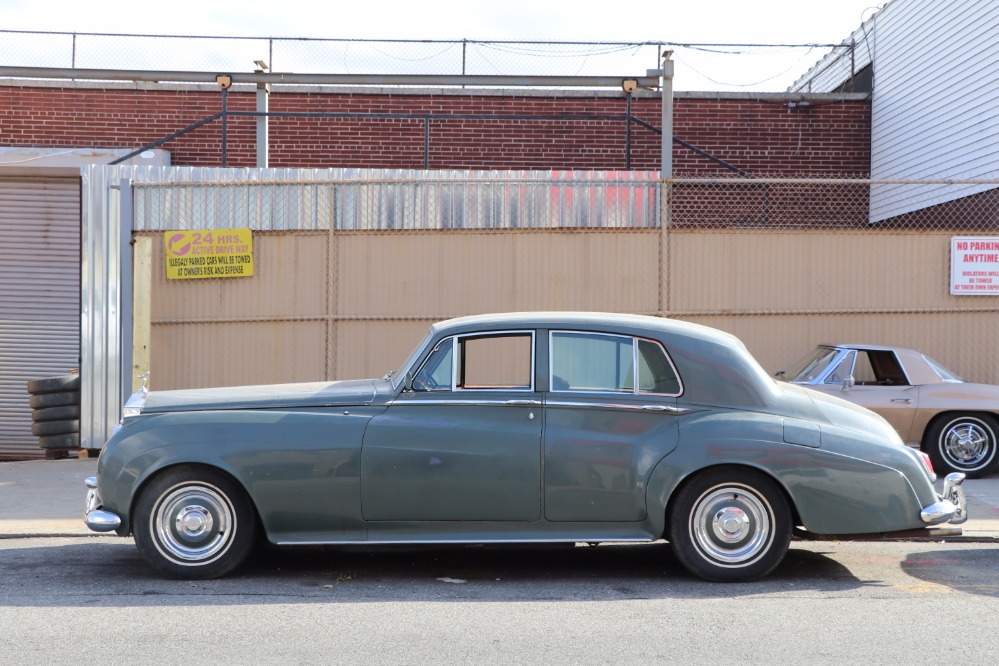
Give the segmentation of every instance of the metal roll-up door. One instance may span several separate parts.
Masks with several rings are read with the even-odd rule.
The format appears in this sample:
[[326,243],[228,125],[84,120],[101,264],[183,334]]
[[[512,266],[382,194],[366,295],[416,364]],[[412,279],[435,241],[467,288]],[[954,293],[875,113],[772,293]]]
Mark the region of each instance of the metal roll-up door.
[[74,177],[0,176],[0,460],[43,458],[45,454],[31,433],[31,412],[26,385],[28,380],[64,374],[79,366],[80,332],[80,178]]

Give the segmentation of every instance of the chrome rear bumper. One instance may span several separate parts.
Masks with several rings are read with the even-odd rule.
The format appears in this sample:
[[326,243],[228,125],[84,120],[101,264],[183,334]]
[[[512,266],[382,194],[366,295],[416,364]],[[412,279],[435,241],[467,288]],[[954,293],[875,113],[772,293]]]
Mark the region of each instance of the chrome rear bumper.
[[945,478],[940,500],[922,509],[921,518],[927,525],[937,525],[942,523],[959,524],[964,523],[968,518],[966,500],[962,484],[965,479],[964,473],[950,473]]
[[96,532],[109,532],[114,531],[120,527],[121,523],[120,517],[113,513],[103,510],[97,488],[97,481],[95,477],[88,477],[85,481],[87,492],[85,508],[85,523],[87,527]]

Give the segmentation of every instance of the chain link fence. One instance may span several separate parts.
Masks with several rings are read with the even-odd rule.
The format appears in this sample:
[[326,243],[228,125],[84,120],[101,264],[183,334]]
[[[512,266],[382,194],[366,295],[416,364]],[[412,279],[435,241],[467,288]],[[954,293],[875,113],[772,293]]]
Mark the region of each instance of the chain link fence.
[[[518,310],[586,310],[631,312],[681,318],[729,330],[742,338],[767,369],[775,372],[819,342],[841,340],[894,344],[922,349],[973,380],[999,383],[999,359],[994,358],[992,331],[999,322],[999,297],[953,295],[951,244],[956,237],[978,236],[977,247],[999,247],[999,181],[939,182],[744,178],[659,180],[654,172],[509,174],[475,180],[466,173],[296,182],[135,184],[135,231],[152,242],[152,371],[158,388],[373,376],[393,367],[433,320],[473,313]],[[167,280],[164,275],[164,230],[253,228],[255,275],[250,279]],[[998,250],[974,254],[973,260],[999,262]],[[984,264],[978,280],[999,280]]]
[[307,74],[596,76],[636,76],[661,68],[663,52],[673,50],[678,66],[677,90],[783,91],[822,55],[830,51],[847,53],[856,47],[852,44],[744,45],[681,44],[664,41],[640,42],[551,42],[464,40],[375,40],[271,37],[175,36],[21,31],[0,30],[0,62],[12,67],[29,67],[203,72],[220,73],[251,72],[260,68],[256,61],[263,61],[271,71]]

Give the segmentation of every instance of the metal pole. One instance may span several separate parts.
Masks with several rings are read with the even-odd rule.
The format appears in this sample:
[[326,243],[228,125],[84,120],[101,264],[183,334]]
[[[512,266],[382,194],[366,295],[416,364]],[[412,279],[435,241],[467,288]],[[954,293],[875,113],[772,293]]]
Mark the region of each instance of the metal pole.
[[674,62],[670,59],[673,53],[670,49],[663,53],[662,86],[662,128],[661,143],[662,147],[661,168],[661,177],[665,179],[672,177],[673,170],[672,155],[673,123],[673,88]]
[[256,164],[257,168],[268,168],[269,164],[269,117],[266,115],[269,109],[269,102],[270,84],[264,83],[258,83],[256,94],[256,111],[265,115],[258,116],[256,129],[257,135],[257,160]]
[[424,120],[424,170],[429,170],[429,160],[430,138],[430,117],[425,115]]
[[116,416],[120,416],[120,411],[125,401],[132,392],[133,378],[133,316],[134,312],[133,293],[133,257],[132,234],[134,209],[132,184],[130,179],[122,179],[119,183],[119,286],[118,320],[120,347],[118,356],[120,365],[116,395],[118,402],[114,406]]
[[227,102],[228,88],[224,88],[222,91],[222,127],[221,150],[221,165],[223,168],[227,167],[227,129],[228,121]]
[[631,117],[632,95],[631,93],[626,93],[626,118],[625,122],[626,128],[626,170],[631,170]]
[[668,50],[663,53],[662,77],[661,166],[661,223],[659,237],[659,256],[658,315],[664,317],[670,317],[671,303],[670,294],[669,229],[671,225],[671,180],[673,173],[672,153],[673,133],[673,86],[674,64],[671,60],[672,51]]

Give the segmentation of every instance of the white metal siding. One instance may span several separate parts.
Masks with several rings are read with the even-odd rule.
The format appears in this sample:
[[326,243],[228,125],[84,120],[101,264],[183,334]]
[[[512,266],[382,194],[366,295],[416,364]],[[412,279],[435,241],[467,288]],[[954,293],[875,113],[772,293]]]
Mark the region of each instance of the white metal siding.
[[39,457],[44,455],[30,431],[31,421],[26,384],[28,380],[66,373],[78,366],[80,318],[80,178],[0,177],[0,459]]
[[[999,50],[999,3],[994,0],[893,0],[851,36],[857,43],[857,69],[869,58],[873,59],[871,178],[875,180],[991,180],[999,178],[999,69],[996,65],[996,54]],[[985,191],[990,185],[926,185],[918,187],[881,184],[871,186],[871,222],[876,222]],[[835,52],[828,55],[790,88],[794,91],[827,92],[848,79],[850,61]]]
[[[999,44],[999,4],[993,0],[898,0],[885,9],[878,25],[878,43],[872,111],[872,179],[994,179],[999,177],[999,70],[994,61]],[[960,198],[988,189],[985,185],[960,188],[932,185],[917,188],[880,185],[871,188],[871,221],[877,221]]]

